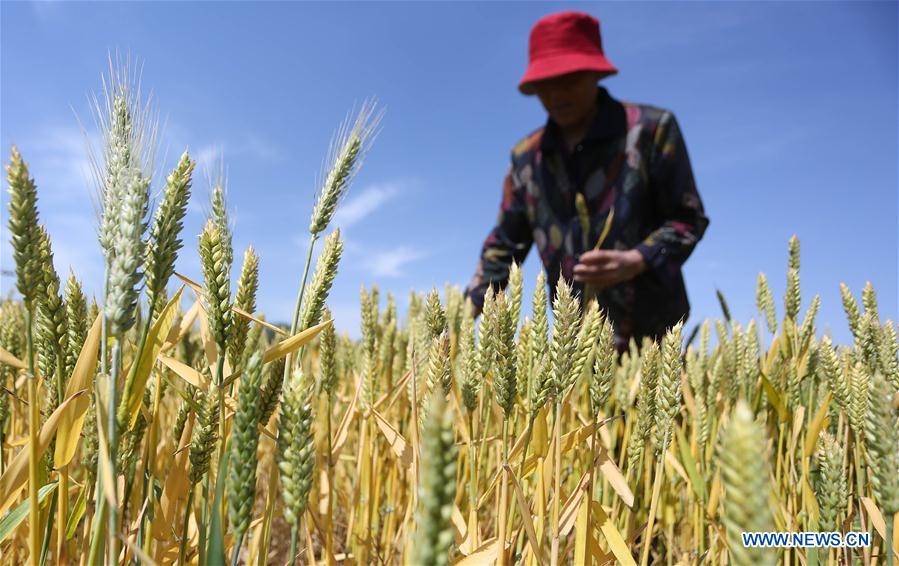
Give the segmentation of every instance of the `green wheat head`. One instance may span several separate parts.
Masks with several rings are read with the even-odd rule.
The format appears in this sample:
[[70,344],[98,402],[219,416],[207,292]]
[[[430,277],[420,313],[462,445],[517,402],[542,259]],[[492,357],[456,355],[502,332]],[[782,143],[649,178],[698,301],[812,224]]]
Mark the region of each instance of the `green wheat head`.
[[156,209],[147,244],[145,269],[147,294],[151,314],[159,312],[163,305],[162,298],[167,282],[174,272],[174,268],[178,253],[182,246],[180,235],[190,196],[192,174],[197,163],[190,158],[186,150],[181,156],[177,165],[167,176],[162,201]]
[[219,405],[221,392],[218,387],[211,385],[202,402],[201,410],[197,417],[197,423],[193,431],[189,455],[191,466],[189,478],[192,485],[198,484],[208,473],[212,454],[218,441]]
[[284,502],[285,519],[293,526],[298,526],[307,506],[309,492],[312,486],[315,461],[315,452],[313,438],[312,388],[303,375],[302,370],[296,369],[284,394],[279,422],[278,455],[279,468],[281,473],[281,489]]
[[740,533],[748,531],[762,532],[774,530],[774,523],[768,504],[770,490],[768,466],[765,453],[765,434],[754,419],[751,411],[745,401],[739,400],[718,446],[722,481],[724,488],[724,513],[723,520],[727,536],[730,563],[740,566],[776,564],[776,559],[772,549],[752,548],[743,547]]
[[233,419],[230,448],[231,456],[227,488],[228,496],[229,518],[236,534],[239,539],[248,530],[255,498],[257,453],[259,439],[258,424],[260,417],[260,401],[258,393],[262,372],[262,355],[256,351],[250,358],[242,376],[238,392],[237,409]]
[[895,392],[880,373],[875,373],[872,377],[870,385],[870,400],[865,420],[865,454],[867,461],[871,486],[877,503],[883,511],[885,517],[891,517],[899,511],[899,444],[899,415],[893,402]]
[[456,494],[456,462],[457,448],[454,441],[452,412],[441,396],[437,395],[431,397],[431,405],[428,412],[432,417],[427,421],[422,438],[421,473],[415,524],[416,528],[412,545],[412,564],[445,565],[449,564],[449,554],[454,541],[455,530],[451,521],[452,511]]
[[[320,382],[321,388],[329,397],[333,396],[337,382],[338,377],[337,358],[337,346],[336,333],[333,323],[324,328],[320,334],[319,350],[320,356]],[[332,320],[332,315],[327,306],[323,306],[322,317],[325,320]]]
[[757,309],[764,318],[766,322],[768,330],[773,334],[777,328],[776,309],[773,294],[771,290],[766,277],[764,273],[759,273],[757,281],[756,298]]
[[563,394],[563,389],[568,386],[574,369],[578,343],[577,336],[579,328],[579,308],[577,298],[573,295],[572,288],[564,279],[560,277],[553,305],[554,319],[552,343],[550,349],[550,353],[552,372],[552,384],[549,394],[549,398],[556,399]]
[[210,332],[220,352],[226,352],[233,324],[231,306],[230,275],[231,265],[227,261],[227,249],[230,245],[214,220],[209,219],[204,227],[199,240],[199,252],[204,278],[204,295],[208,317]]
[[327,298],[336,276],[343,249],[343,242],[340,237],[340,232],[338,228],[326,238],[322,252],[318,258],[315,271],[312,280],[307,286],[301,313],[301,330],[309,328],[321,322],[321,310]]
[[93,320],[88,321],[88,312],[86,299],[80,283],[72,272],[65,285],[64,300],[66,311],[67,347],[65,356],[66,362],[65,374],[71,377],[85,340],[89,324],[93,324]]
[[681,357],[682,339],[682,321],[667,332],[662,344],[662,365],[656,389],[655,404],[656,450],[657,457],[661,457],[667,449],[671,439],[674,420],[680,408],[682,361]]
[[495,401],[503,410],[506,419],[510,418],[513,410],[517,393],[517,385],[515,355],[515,335],[516,323],[512,318],[514,308],[504,293],[499,293],[497,297],[496,307],[497,327],[497,335],[491,342],[494,348],[494,357],[496,364],[496,370],[493,381]]
[[463,405],[470,414],[474,412],[477,406],[478,397],[482,384],[482,377],[479,359],[479,352],[475,342],[474,320],[471,311],[471,301],[467,300],[464,308],[459,343],[460,355],[462,361],[460,382]]
[[352,126],[346,121],[338,131],[333,140],[327,161],[327,173],[312,213],[309,230],[312,235],[317,235],[326,230],[336,210],[338,204],[347,191],[352,180],[360,168],[367,152],[375,136],[382,114],[376,112],[373,101],[365,101]]
[[[244,253],[243,260],[236,293],[234,300],[234,306],[239,308],[248,313],[253,314],[256,309],[256,297],[259,281],[259,257],[251,245]],[[250,320],[243,316],[232,314],[232,328],[229,339],[227,352],[229,363],[233,369],[241,365],[247,345],[252,349],[254,345],[247,339],[250,327]]]
[[818,526],[819,530],[828,532],[841,531],[840,524],[840,519],[842,512],[845,508],[848,495],[847,486],[847,475],[843,467],[844,451],[842,444],[836,441],[832,435],[824,431],[821,437],[817,458],[819,473],[818,481],[816,483],[816,494],[819,506],[819,517]]
[[39,260],[40,235],[37,205],[37,192],[34,180],[30,175],[27,166],[17,148],[12,146],[10,162],[6,167],[9,197],[9,229],[16,272],[17,289],[22,296],[26,310],[33,311],[41,277],[41,267]]

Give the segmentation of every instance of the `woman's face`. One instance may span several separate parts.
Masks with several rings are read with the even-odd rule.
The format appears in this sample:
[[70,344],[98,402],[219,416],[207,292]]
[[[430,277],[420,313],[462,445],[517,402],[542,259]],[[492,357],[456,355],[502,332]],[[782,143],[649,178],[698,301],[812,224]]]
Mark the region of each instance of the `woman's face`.
[[593,112],[596,98],[597,82],[602,75],[594,71],[579,71],[552,78],[534,82],[533,86],[535,93],[552,120],[561,127],[570,127],[583,123]]

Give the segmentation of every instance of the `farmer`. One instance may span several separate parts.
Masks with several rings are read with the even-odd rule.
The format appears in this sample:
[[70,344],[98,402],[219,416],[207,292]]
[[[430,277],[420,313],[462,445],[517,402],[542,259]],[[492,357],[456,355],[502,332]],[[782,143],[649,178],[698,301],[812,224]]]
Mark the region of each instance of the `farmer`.
[[614,324],[618,351],[625,349],[630,339],[657,338],[690,313],[681,267],[708,226],[679,124],[670,110],[615,99],[597,82],[619,71],[604,55],[598,20],[588,14],[569,11],[546,16],[537,22],[530,34],[529,65],[519,85],[520,93],[537,96],[549,116],[545,125],[514,145],[497,222],[484,242],[476,271],[466,290],[478,314],[488,285],[506,287],[512,262],[523,263],[533,243],[537,245],[552,296],[560,276],[570,282],[581,296],[595,296]]

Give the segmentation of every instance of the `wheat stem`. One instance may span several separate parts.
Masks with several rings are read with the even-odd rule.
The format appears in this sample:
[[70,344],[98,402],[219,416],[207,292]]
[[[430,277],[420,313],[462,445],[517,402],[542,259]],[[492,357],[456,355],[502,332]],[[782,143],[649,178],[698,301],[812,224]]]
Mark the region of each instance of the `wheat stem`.
[[28,485],[29,499],[32,503],[29,508],[29,536],[30,562],[32,566],[37,566],[38,562],[39,545],[38,536],[40,518],[38,501],[39,475],[38,437],[39,433],[39,401],[37,397],[37,379],[35,374],[32,332],[32,311],[26,308],[25,313],[26,339],[26,354],[29,374],[27,379],[28,387],[29,466],[29,480]]

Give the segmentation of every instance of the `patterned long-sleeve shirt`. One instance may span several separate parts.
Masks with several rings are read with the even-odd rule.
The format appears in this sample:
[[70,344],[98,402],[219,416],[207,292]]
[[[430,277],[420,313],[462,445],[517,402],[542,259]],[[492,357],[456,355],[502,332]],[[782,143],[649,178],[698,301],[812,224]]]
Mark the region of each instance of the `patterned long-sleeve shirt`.
[[[601,290],[596,297],[614,324],[619,348],[624,347],[630,338],[657,337],[689,314],[689,305],[681,269],[709,224],[697,189],[680,127],[672,112],[657,107],[615,100],[604,87],[597,87],[597,117],[583,140],[569,152],[552,120],[519,142],[512,151],[511,166],[503,184],[503,194],[497,221],[484,242],[476,271],[465,293],[480,308],[488,285],[506,287],[512,262],[522,263],[535,243],[547,274],[551,297],[561,276],[583,294],[583,285],[573,281],[573,269],[587,242],[596,243],[613,206],[615,213],[602,249],[639,250],[648,268],[632,280]],[[589,213],[590,233],[584,236],[575,206],[576,193],[582,193]]]

